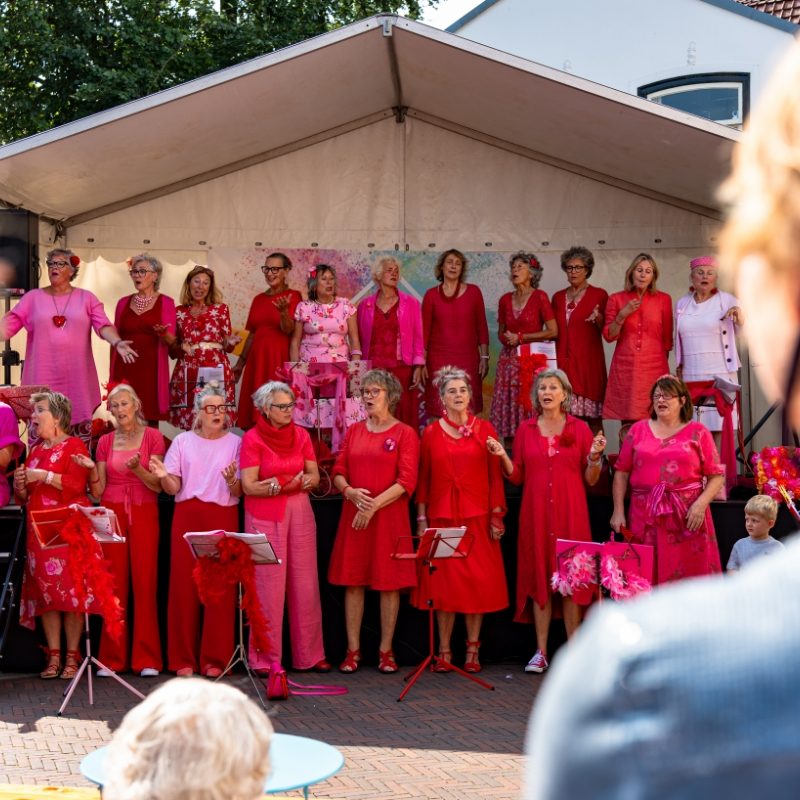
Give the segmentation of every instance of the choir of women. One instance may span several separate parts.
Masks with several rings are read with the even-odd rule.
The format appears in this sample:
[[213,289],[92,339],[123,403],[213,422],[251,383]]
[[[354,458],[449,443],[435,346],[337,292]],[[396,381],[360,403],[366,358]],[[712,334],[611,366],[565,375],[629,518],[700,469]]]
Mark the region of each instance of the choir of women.
[[[72,286],[80,261],[69,249],[47,253],[49,286],[27,293],[2,321],[3,337],[28,330],[24,380],[50,389],[32,394],[31,449],[25,465],[14,469],[13,495],[29,512],[96,500],[114,511],[127,542],[104,549],[127,622],[119,640],[102,633],[100,656],[110,669],[156,676],[163,668],[158,614],[159,490],[175,497],[170,550],[166,669],[181,675],[220,676],[234,648],[234,588],[204,607],[192,576],[194,557],[183,537],[187,531],[239,530],[238,499],[244,494],[244,529],[268,535],[281,564],[256,568],[257,595],[270,623],[269,652],[250,649],[250,663],[261,672],[283,661],[283,615],[287,608],[292,667],[330,671],[323,643],[316,524],[308,496],[321,479],[309,433],[297,423],[295,388],[276,379],[286,361],[339,364],[365,356],[373,363],[360,382],[366,420],[348,426],[332,477],[344,501],[326,579],[344,588],[343,624],[348,644],[339,671],[354,674],[362,664],[362,626],[367,588],[379,594],[380,618],[377,664],[383,674],[398,671],[393,639],[403,592],[410,592],[413,606],[437,610],[439,672],[451,671],[456,614],[465,616],[464,670],[480,672],[480,636],[484,615],[507,608],[508,594],[501,548],[506,512],[503,475],[522,488],[514,620],[534,623],[536,648],[525,671],[546,671],[551,618],[561,613],[569,636],[581,622],[581,608],[551,591],[556,539],[591,540],[585,488],[598,482],[605,444],[601,419],[629,422],[614,476],[612,526],[655,548],[657,582],[717,572],[721,567],[709,507],[724,478],[709,429],[693,421],[692,388],[721,377],[735,384],[739,365],[734,339],[743,321],[737,299],[716,288],[716,264],[708,256],[691,261],[691,293],[676,303],[676,377],[666,374],[674,337],[670,296],[657,290],[658,268],[652,256],[641,252],[625,272],[624,291],[610,295],[589,283],[595,260],[589,249],[574,246],[560,255],[568,286],[549,299],[538,287],[543,270],[535,254],[519,251],[509,261],[512,291],[500,297],[497,333],[502,346],[489,422],[480,418],[483,380],[489,371],[488,330],[482,292],[466,281],[467,259],[459,250],[447,250],[436,261],[436,285],[420,302],[400,288],[400,261],[381,257],[371,268],[376,290],[355,305],[337,293],[336,271],[320,263],[307,274],[308,300],[287,286],[290,257],[271,252],[262,268],[267,288],[253,300],[246,326],[249,336],[234,370],[227,355],[239,343],[211,269],[198,264],[185,277],[179,307],[158,291],[163,266],[147,253],[128,261],[135,292],[119,300],[113,326],[95,295]],[[31,627],[40,616],[47,646],[43,678],[72,678],[77,671],[82,623],[66,545],[44,549],[30,524],[21,607],[22,624]],[[91,416],[100,399],[96,371],[89,352],[92,328],[112,345],[112,376],[107,399],[115,430],[101,438],[93,458],[71,431]],[[442,559],[433,575],[414,563],[410,513],[413,500],[419,536],[431,528],[463,528],[456,558]],[[558,368],[538,372],[532,393],[533,419],[524,419],[518,347],[555,338]],[[12,409],[0,403],[0,463],[6,468],[24,452]],[[167,418],[182,431],[168,449],[154,424]],[[242,440],[234,431],[234,386],[243,374],[238,424],[248,431]],[[429,426],[418,436],[421,389],[425,388]],[[608,381],[601,337],[615,344]],[[167,354],[176,358],[171,384],[166,383]]]

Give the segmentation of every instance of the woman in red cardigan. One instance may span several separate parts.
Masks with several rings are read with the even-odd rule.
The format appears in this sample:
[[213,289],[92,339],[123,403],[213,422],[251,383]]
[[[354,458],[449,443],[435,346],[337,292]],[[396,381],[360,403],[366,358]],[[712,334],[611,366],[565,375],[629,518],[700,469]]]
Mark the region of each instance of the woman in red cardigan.
[[552,303],[559,334],[556,343],[557,365],[568,376],[573,392],[570,404],[569,413],[586,421],[595,433],[602,429],[603,403],[607,379],[605,357],[601,333],[604,322],[608,295],[606,291],[588,283],[594,269],[594,256],[586,247],[575,246],[561,253],[561,269],[565,272],[569,286],[553,294]]

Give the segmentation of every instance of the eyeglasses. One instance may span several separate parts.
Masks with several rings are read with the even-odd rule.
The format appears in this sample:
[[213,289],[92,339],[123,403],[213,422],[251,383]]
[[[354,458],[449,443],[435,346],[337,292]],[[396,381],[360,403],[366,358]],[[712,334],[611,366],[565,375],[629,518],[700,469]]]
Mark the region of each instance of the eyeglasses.
[[54,261],[46,261],[47,268],[52,268],[63,269],[71,265],[65,261]]
[[281,270],[288,269],[285,267],[273,267],[264,265],[261,268],[262,273],[266,275],[267,274],[278,274]]
[[135,277],[141,277],[149,273],[155,272],[154,270],[144,269],[135,269],[133,270],[129,270],[129,275]]
[[363,389],[361,392],[362,397],[369,398],[376,397],[380,395],[383,390],[380,388],[376,388],[374,389]]
[[213,405],[210,404],[203,406],[203,410],[206,414],[211,415],[218,413],[223,413],[227,411],[229,407],[227,404]]
[[565,267],[565,272],[578,272],[586,270],[586,266],[582,265],[569,265]]
[[272,409],[277,409],[283,412],[289,411],[293,409],[296,404],[294,401],[287,403],[280,403],[282,404],[273,403],[271,406]]
[[667,400],[676,399],[678,395],[671,394],[667,394],[660,392],[654,392],[652,396],[652,400]]

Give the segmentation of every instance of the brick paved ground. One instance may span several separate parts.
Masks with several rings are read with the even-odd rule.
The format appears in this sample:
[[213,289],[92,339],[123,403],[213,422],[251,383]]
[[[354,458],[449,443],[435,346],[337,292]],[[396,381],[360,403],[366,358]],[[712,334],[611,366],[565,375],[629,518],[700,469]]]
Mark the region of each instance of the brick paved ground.
[[[521,785],[522,753],[527,717],[543,678],[524,674],[517,665],[489,666],[482,675],[497,687],[492,693],[454,675],[426,674],[401,704],[396,701],[403,684],[399,676],[385,676],[366,666],[355,676],[289,675],[299,681],[347,685],[351,692],[347,696],[293,698],[286,702],[270,704],[269,713],[277,731],[319,738],[342,749],[346,760],[342,772],[312,790],[313,797],[376,800],[424,798],[475,800],[518,798]],[[85,682],[77,691],[63,718],[56,717],[64,684],[60,681],[45,682],[30,676],[0,675],[0,783],[75,786],[88,785],[80,775],[79,764],[84,755],[106,742],[135,699],[111,679],[96,681],[95,706],[89,706]],[[136,678],[130,681],[145,693],[164,680]],[[244,674],[233,677],[234,685],[253,693]]]

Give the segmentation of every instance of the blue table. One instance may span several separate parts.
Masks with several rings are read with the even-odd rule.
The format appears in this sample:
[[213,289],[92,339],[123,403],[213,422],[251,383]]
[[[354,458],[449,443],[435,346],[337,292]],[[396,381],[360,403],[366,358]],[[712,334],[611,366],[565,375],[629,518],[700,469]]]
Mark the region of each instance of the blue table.
[[[264,792],[268,794],[303,789],[304,797],[308,798],[309,786],[327,779],[340,770],[344,763],[344,757],[338,749],[326,743],[306,737],[276,733],[273,737],[270,749],[272,771],[264,786]],[[80,765],[80,771],[85,778],[101,787],[105,781],[105,763],[107,752],[107,746],[94,751],[83,758]]]

